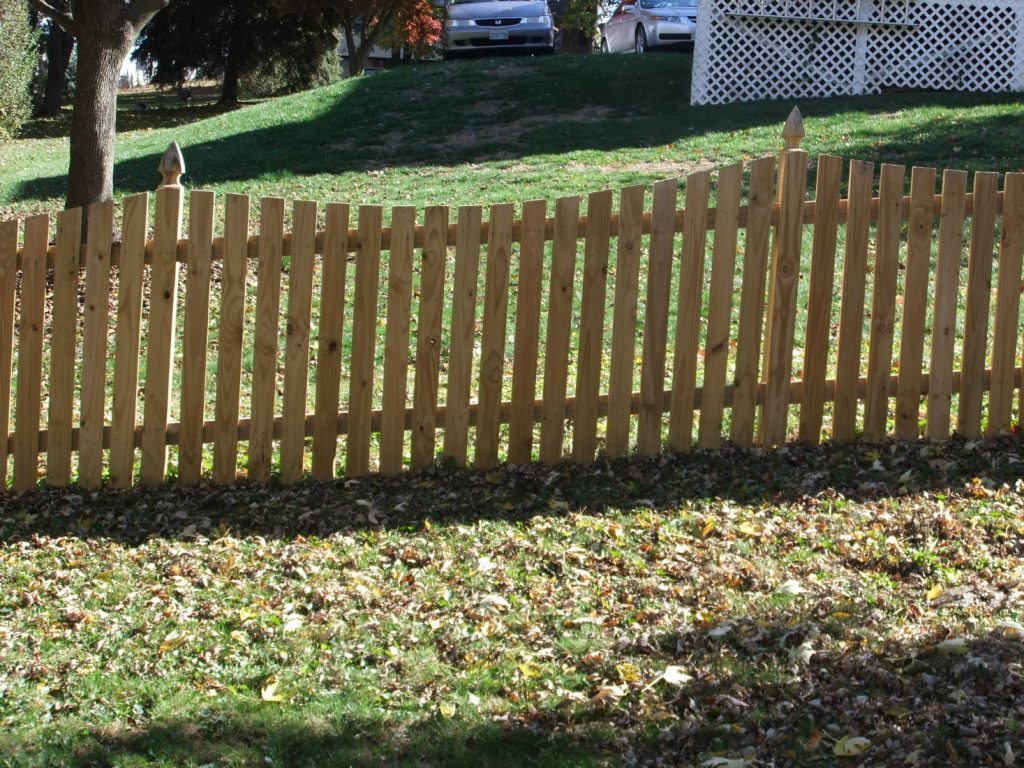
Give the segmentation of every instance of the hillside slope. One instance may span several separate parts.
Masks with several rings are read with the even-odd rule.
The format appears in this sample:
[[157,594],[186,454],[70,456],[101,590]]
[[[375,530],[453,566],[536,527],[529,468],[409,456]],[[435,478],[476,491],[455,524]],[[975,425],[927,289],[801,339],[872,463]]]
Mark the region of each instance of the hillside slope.
[[[182,145],[188,165],[187,186],[229,191],[389,204],[475,203],[555,197],[656,179],[779,150],[779,129],[792,104],[782,102],[695,108],[689,106],[690,57],[678,55],[568,56],[482,60],[408,67],[246,107],[176,127],[128,131],[118,135],[115,185],[118,196],[154,188],[159,154],[173,138]],[[810,100],[799,103],[807,119],[807,149],[909,164],[1003,169],[1024,167],[1024,139],[1019,132],[1020,96],[917,93],[855,99]],[[67,162],[66,138],[24,138],[0,147],[0,214],[59,208]]]

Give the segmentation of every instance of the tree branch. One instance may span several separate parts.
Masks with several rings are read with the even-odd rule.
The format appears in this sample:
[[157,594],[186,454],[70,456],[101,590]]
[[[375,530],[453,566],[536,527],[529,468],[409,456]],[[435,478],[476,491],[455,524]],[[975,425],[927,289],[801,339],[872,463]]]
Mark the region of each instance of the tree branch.
[[73,36],[78,36],[77,28],[77,24],[70,11],[63,10],[55,6],[46,0],[28,0],[30,7],[53,20],[60,27]]
[[154,15],[163,9],[169,4],[171,0],[133,0],[127,9],[126,18],[131,25],[137,29],[141,29],[150,19]]

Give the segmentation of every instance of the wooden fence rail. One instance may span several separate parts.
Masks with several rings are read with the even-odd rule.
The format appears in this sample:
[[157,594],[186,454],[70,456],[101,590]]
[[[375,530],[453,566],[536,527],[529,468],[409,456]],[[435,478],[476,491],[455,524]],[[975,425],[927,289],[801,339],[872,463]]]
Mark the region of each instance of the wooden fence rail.
[[682,202],[677,178],[655,183],[649,209],[644,187],[591,193],[582,216],[580,197],[502,205],[461,207],[393,208],[386,227],[381,206],[294,202],[287,233],[284,200],[263,198],[254,228],[247,195],[227,195],[220,225],[213,192],[190,192],[187,237],[183,237],[183,161],[175,144],[163,158],[151,235],[147,193],[125,199],[119,223],[112,202],[91,206],[83,245],[81,209],[59,213],[53,243],[48,215],[0,223],[0,419],[9,437],[0,441],[0,479],[19,490],[75,482],[86,488],[201,481],[322,479],[427,466],[439,455],[487,470],[501,461],[591,462],[601,450],[610,457],[699,448],[821,440],[948,438],[952,430],[969,437],[1006,432],[1020,414],[1021,280],[1024,257],[1024,174],[967,173],[932,169],[882,165],[877,180],[873,164],[822,155],[813,169],[813,196],[798,114],[793,111],[782,155],[686,177]]

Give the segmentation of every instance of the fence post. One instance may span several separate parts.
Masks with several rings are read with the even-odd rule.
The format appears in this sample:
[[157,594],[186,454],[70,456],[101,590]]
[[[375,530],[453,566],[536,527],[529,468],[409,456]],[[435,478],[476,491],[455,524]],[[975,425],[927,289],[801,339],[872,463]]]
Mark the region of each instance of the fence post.
[[[159,172],[162,176],[162,180],[157,190],[169,187],[183,189],[179,179],[185,172],[185,162],[180,148],[176,141],[172,141],[162,157],[159,166]],[[179,218],[179,232],[180,230],[180,216]]]
[[145,486],[160,485],[164,480],[166,468],[167,424],[169,414],[176,317],[179,267],[177,259],[177,244],[181,234],[184,193],[179,179],[186,169],[180,147],[173,141],[164,154],[158,167],[163,179],[158,188],[150,292],[149,317],[140,481]]
[[[779,223],[775,234],[768,287],[768,302],[764,352],[764,375],[767,385],[761,425],[761,443],[769,445],[786,442],[789,385],[791,376],[797,283],[799,279],[803,206],[806,189],[807,154],[800,147],[804,132],[802,117],[798,108],[794,106],[783,128],[784,148],[781,155],[779,171],[778,197],[781,207]],[[790,178],[792,173],[798,173],[798,178]]]

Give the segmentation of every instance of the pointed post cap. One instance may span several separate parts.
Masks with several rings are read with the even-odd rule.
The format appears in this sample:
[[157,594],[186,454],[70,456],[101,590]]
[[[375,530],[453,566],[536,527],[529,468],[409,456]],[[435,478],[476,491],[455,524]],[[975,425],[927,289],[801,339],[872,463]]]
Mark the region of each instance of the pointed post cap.
[[159,188],[180,186],[180,177],[185,171],[185,162],[180,148],[177,142],[171,142],[161,159],[159,166],[159,172],[163,177]]
[[799,149],[805,134],[802,116],[798,107],[794,106],[784,125],[782,133],[785,149]]

